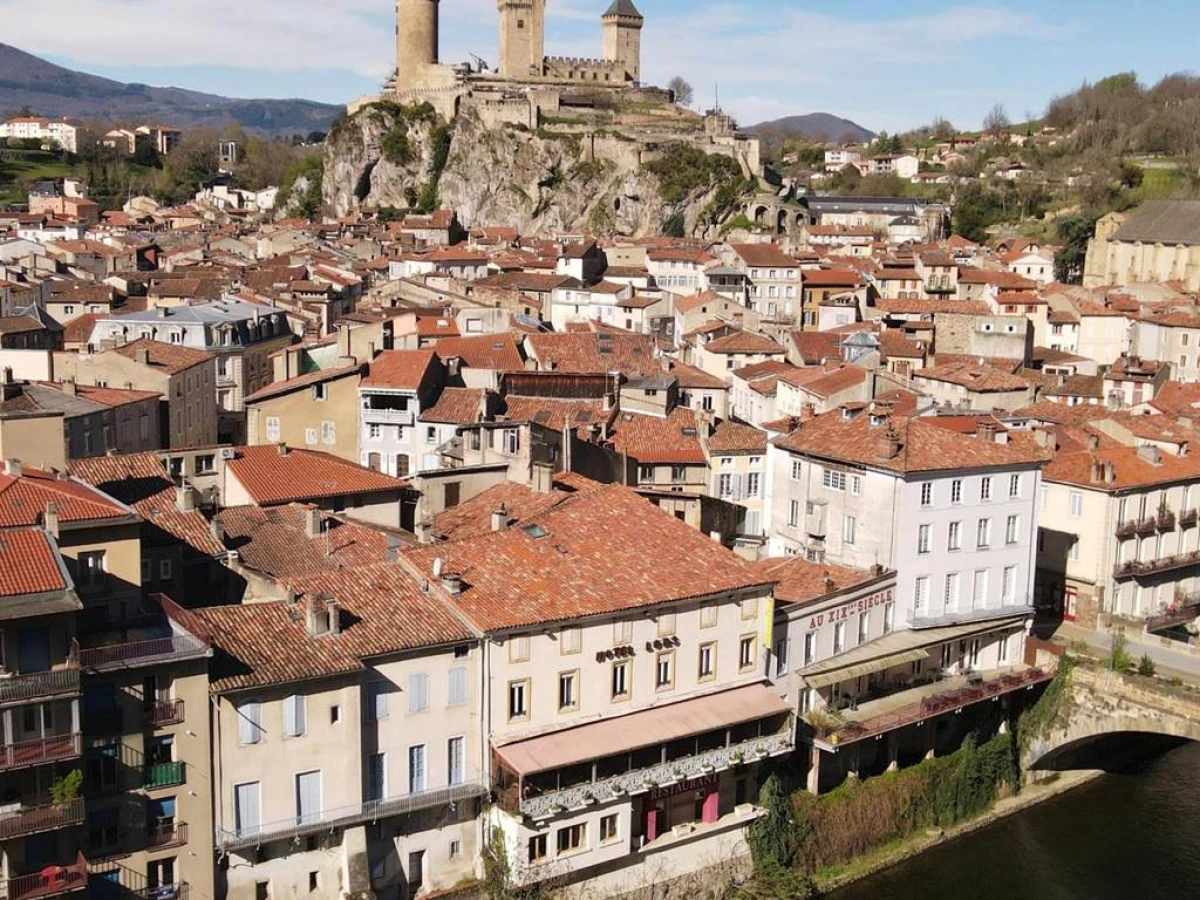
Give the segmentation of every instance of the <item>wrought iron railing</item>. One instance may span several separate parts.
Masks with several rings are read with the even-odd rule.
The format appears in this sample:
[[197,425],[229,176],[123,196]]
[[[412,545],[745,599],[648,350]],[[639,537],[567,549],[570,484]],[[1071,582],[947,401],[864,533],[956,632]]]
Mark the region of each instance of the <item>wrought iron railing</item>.
[[4,745],[0,750],[0,770],[9,770],[38,765],[78,757],[81,752],[81,737],[79,733],[49,736],[43,738]]
[[3,840],[80,824],[84,818],[85,805],[83,797],[78,797],[57,804],[48,798],[42,798],[22,801],[18,809],[0,812],[0,840]]
[[65,668],[35,673],[0,676],[0,704],[17,703],[56,696],[78,694],[80,690],[80,681],[78,664],[72,660]]
[[205,655],[208,651],[208,644],[190,635],[175,634],[164,637],[84,649],[80,651],[80,663],[84,668],[101,671],[144,665],[157,662],[193,658]]
[[147,705],[144,709],[143,716],[146,723],[153,726],[160,726],[179,723],[185,720],[185,707],[183,699],[173,699],[153,702]]
[[150,824],[147,831],[147,847],[151,849],[159,849],[183,844],[187,842],[187,823],[174,821],[168,822],[161,821]]
[[51,866],[43,868],[39,872],[10,878],[3,882],[5,900],[26,900],[86,889],[88,881],[88,869],[86,859],[80,853],[75,862],[66,866]]
[[1113,577],[1119,579],[1148,575],[1196,565],[1200,565],[1200,550],[1144,561],[1135,560],[1116,564],[1113,570]]

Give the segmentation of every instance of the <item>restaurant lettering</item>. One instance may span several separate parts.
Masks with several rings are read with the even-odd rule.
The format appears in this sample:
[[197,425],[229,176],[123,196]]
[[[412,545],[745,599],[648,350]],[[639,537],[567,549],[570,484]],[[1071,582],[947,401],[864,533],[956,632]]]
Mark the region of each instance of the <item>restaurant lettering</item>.
[[649,794],[651,801],[658,801],[684,792],[715,789],[719,784],[719,776],[716,772],[694,778],[686,779],[675,784],[652,789]]
[[884,605],[893,600],[893,589],[888,589],[829,610],[811,617],[808,630],[813,631],[827,624],[835,623]]

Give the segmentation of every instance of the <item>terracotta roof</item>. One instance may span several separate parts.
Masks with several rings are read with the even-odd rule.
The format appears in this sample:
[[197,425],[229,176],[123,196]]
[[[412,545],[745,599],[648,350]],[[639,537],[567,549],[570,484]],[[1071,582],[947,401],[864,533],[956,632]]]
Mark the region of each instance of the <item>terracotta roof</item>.
[[797,368],[784,360],[771,359],[738,368],[730,371],[731,376],[744,381],[750,381],[779,375],[793,371]]
[[431,348],[420,350],[397,350],[381,352],[369,365],[369,369],[360,386],[366,388],[379,388],[401,390],[416,390],[422,382],[431,366],[435,365],[436,354]]
[[68,590],[70,586],[65,579],[61,556],[47,533],[40,528],[23,528],[0,532],[0,597],[6,598]]
[[675,376],[680,389],[705,390],[727,390],[728,387],[723,380],[694,366],[672,359],[668,364],[668,373]]
[[176,374],[214,359],[214,354],[202,350],[145,339],[139,339],[107,351],[136,361],[138,350],[147,350],[150,367],[164,370],[169,374]]
[[869,571],[829,564],[809,562],[801,556],[759,560],[753,567],[763,578],[777,582],[774,593],[777,603],[783,605],[796,605],[809,603],[841,590],[869,581],[876,577]]
[[[827,398],[861,384],[866,381],[870,374],[866,369],[852,365],[846,365],[804,381],[798,385],[804,392],[823,398]],[[813,370],[797,370],[797,373],[813,371],[819,373],[820,369]],[[791,377],[783,377],[787,382],[792,383]]]
[[718,354],[785,354],[785,349],[771,338],[754,332],[737,331],[723,337],[712,340],[703,345],[705,351]]
[[257,505],[270,505],[346,495],[401,490],[405,482],[321,452],[289,448],[284,455],[276,445],[236,447],[236,458],[226,463],[227,471],[235,477]]
[[63,338],[65,344],[85,344],[89,341],[96,322],[111,317],[107,314],[99,313],[87,313],[68,322],[63,328]]
[[202,555],[213,556],[223,553],[225,548],[214,536],[204,515],[199,510],[181,511],[177,505],[175,484],[154,452],[72,460],[69,465],[71,474],[135,509],[143,517],[143,529],[151,539],[156,529],[187,545]]
[[416,318],[416,326],[418,335],[422,337],[432,337],[436,338],[460,336],[457,324],[452,317],[432,315],[431,316],[419,315]]
[[102,523],[114,520],[133,519],[137,516],[133,510],[91,486],[64,476],[60,477],[40,470],[24,467],[20,477],[0,473],[0,527],[30,526],[42,524],[48,503],[57,504],[59,524]]
[[1050,396],[1075,396],[1100,399],[1104,394],[1104,377],[1077,374],[1064,378],[1061,384],[1049,388],[1044,392]]
[[982,301],[971,301],[952,299],[890,299],[882,298],[876,301],[876,307],[887,314],[899,315],[910,314],[926,315],[945,314],[956,314],[982,316],[992,316],[991,306]]
[[773,243],[757,244],[736,243],[729,245],[730,249],[741,259],[744,265],[759,268],[795,268],[799,265],[796,260],[783,251],[779,246]]
[[356,364],[344,367],[332,369],[325,369],[270,384],[249,396],[245,397],[245,403],[254,403],[273,398],[320,383],[327,383],[344,377],[360,374],[365,367]]
[[1028,381],[1020,377],[977,362],[953,362],[922,369],[912,373],[912,378],[947,383],[957,385],[977,393],[1018,391],[1028,389],[1030,385]]
[[[1061,449],[1043,471],[1043,481],[1071,484],[1111,491],[1200,479],[1200,454],[1181,456],[1160,451],[1157,465],[1141,457],[1136,447],[1102,445],[1094,449]],[[1111,464],[1114,479],[1111,483],[1098,476],[1098,468]]]
[[1082,404],[1072,406],[1047,400],[1042,400],[1034,404],[1014,411],[1013,415],[1017,417],[1035,419],[1042,422],[1057,424],[1081,424],[1091,420],[1107,418],[1109,414],[1105,407],[1100,405]]
[[880,333],[880,347],[885,359],[896,358],[918,358],[924,360],[927,350],[917,342],[910,339],[904,332],[894,329],[886,329]]
[[665,417],[633,413],[621,413],[614,422],[611,442],[617,451],[634,459],[641,464],[705,464],[706,458],[699,436],[699,428],[694,411],[684,407],[678,407]]
[[419,418],[420,422],[451,424],[468,424],[478,422],[483,414],[486,391],[482,389],[448,387],[443,389],[435,404],[420,414]]
[[674,297],[673,303],[676,313],[686,313],[709,304],[723,305],[728,302],[711,290],[691,295]]
[[606,422],[611,416],[611,412],[604,410],[602,400],[589,399],[585,400],[510,395],[504,398],[504,407],[501,418],[514,422],[533,422],[546,427],[561,430],[568,427],[583,430],[594,424]]
[[523,369],[524,361],[517,344],[511,333],[441,338],[432,349],[443,362],[453,357],[459,358],[468,368],[501,371],[515,371]]
[[1018,275],[1008,270],[985,270],[972,267],[960,266],[958,274],[958,283],[963,284],[982,284],[994,286],[1002,290],[1027,291],[1035,291],[1039,288],[1036,282]]
[[748,563],[623,486],[604,486],[572,495],[548,511],[531,517],[520,527],[467,540],[406,551],[400,557],[420,573],[429,572],[436,558],[444,559],[443,571],[462,576],[463,591],[447,599],[480,628],[488,632],[619,612],[748,588],[765,588],[769,583]]
[[862,284],[862,276],[858,272],[847,269],[805,269],[802,275],[802,283],[804,287],[854,287]]
[[655,357],[655,348],[652,336],[622,332],[589,332],[556,334],[534,334],[527,336],[526,341],[542,369],[552,369],[559,372],[605,374],[618,371],[625,375],[655,374],[661,371],[661,365]]
[[[504,528],[513,527],[560,504],[575,492],[554,490],[544,494],[522,484],[507,481],[496,485],[453,508],[441,512],[434,517],[432,531],[441,540],[454,541],[475,538],[492,532],[492,513],[504,508]],[[589,488],[599,486],[592,482]]]
[[1186,384],[1175,381],[1170,381],[1163,384],[1151,402],[1152,406],[1164,412],[1179,416],[1194,417],[1200,417],[1200,383],[1192,383]]
[[710,455],[753,454],[762,454],[766,452],[767,433],[758,428],[729,421],[722,421],[707,441]]

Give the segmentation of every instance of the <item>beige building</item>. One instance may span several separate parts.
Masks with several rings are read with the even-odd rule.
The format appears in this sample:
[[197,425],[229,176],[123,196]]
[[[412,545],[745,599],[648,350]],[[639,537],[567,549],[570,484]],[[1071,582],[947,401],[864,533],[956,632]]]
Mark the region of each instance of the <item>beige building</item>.
[[249,445],[278,444],[315,449],[354,462],[359,458],[359,408],[358,390],[364,367],[353,364],[324,370],[274,383],[247,398],[247,436]]
[[1084,287],[1121,286],[1139,283],[1177,281],[1188,291],[1200,290],[1200,200],[1153,200],[1126,213],[1114,212],[1102,217],[1097,224],[1095,236],[1089,243],[1083,277]]

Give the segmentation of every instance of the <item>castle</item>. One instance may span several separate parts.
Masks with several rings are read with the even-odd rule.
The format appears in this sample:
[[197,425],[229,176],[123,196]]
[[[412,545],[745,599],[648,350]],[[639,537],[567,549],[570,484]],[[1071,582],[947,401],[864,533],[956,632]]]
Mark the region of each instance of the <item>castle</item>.
[[538,85],[577,84],[617,87],[638,86],[641,74],[641,31],[645,20],[631,0],[614,0],[601,17],[603,54],[599,59],[545,56],[545,22],[546,0],[497,0],[499,19],[499,64],[497,70],[443,65],[439,59],[439,0],[397,0],[397,65],[394,79],[388,86],[391,93],[410,94],[415,92],[449,90],[470,80]]

